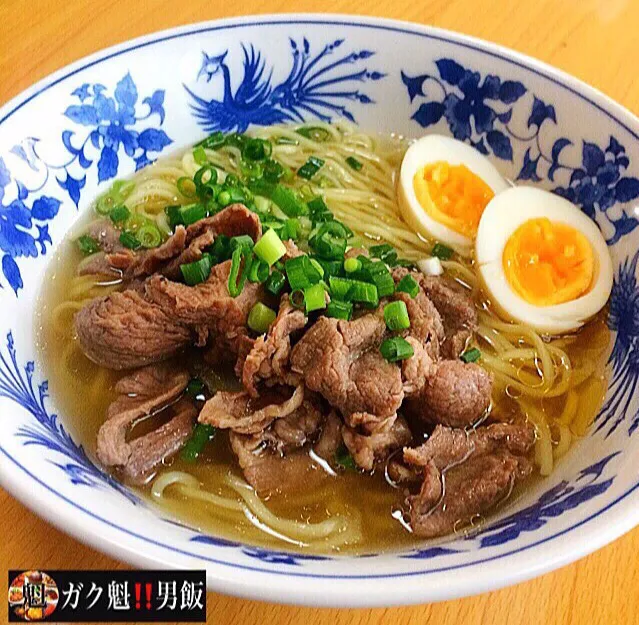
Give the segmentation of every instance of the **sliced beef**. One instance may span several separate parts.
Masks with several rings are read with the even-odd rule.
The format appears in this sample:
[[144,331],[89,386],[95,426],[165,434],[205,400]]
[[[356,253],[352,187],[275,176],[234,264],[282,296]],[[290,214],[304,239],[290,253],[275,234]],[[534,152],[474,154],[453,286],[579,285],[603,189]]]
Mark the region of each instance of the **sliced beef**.
[[445,277],[426,276],[420,272],[412,272],[405,268],[399,267],[393,270],[393,276],[396,281],[409,274],[413,276],[430,301],[434,304],[442,319],[445,336],[441,346],[442,355],[446,358],[455,359],[464,351],[469,338],[478,327],[477,311],[472,299],[464,288],[453,280]]
[[94,239],[98,244],[103,252],[108,254],[113,252],[128,251],[126,247],[121,244],[120,239],[121,232],[117,229],[111,220],[106,218],[93,221],[88,225],[84,233]]
[[[98,432],[97,443],[97,455],[103,464],[120,468],[130,480],[137,483],[145,480],[157,464],[179,449],[191,432],[197,409],[188,401],[184,400],[174,403],[184,391],[189,379],[188,371],[166,364],[162,364],[142,368],[119,381],[115,387],[118,397],[108,408],[107,419]],[[173,411],[173,416],[168,422],[149,434],[127,441],[127,435],[132,425],[140,418],[156,414],[167,408]]]
[[247,392],[218,392],[214,397],[207,401],[199,415],[199,421],[224,429],[229,429],[242,434],[253,434],[261,432],[275,420],[291,415],[302,406],[304,399],[304,386],[299,386],[294,391],[291,397],[287,397],[274,393],[263,394],[259,399],[253,400]]
[[[240,354],[236,370],[245,388],[253,398],[257,396],[257,383],[262,380],[295,386],[299,383],[299,376],[292,373],[289,364],[291,348],[291,335],[305,327],[307,319],[303,311],[295,308],[291,305],[288,295],[284,294],[281,299],[278,315],[266,334],[259,337],[252,343],[251,348],[246,354]],[[248,344],[244,340],[242,346],[243,351]]]
[[300,447],[315,439],[321,427],[324,417],[318,402],[311,399],[305,399],[301,406],[288,416],[275,420],[266,433],[266,438],[281,454]]
[[462,528],[487,512],[509,496],[516,482],[524,478],[532,472],[532,465],[528,459],[505,452],[499,451],[495,453],[474,457],[441,476],[431,463],[425,470],[425,477],[420,493],[416,496],[410,498],[411,511],[410,522],[415,535],[428,538],[445,535]]
[[231,237],[244,235],[248,235],[256,242],[262,235],[262,227],[258,215],[247,208],[242,204],[236,203],[228,206],[215,215],[201,220],[191,225],[187,228],[187,238],[189,243],[207,231],[211,230],[217,234],[221,234]]
[[305,253],[297,247],[293,240],[289,239],[283,241],[286,251],[285,255],[281,258],[281,262],[285,262],[290,259],[300,256],[305,255]]
[[[179,280],[181,277],[180,265],[187,264],[195,262],[201,259],[205,250],[215,242],[216,235],[213,229],[209,229],[191,240],[188,244],[179,254],[163,267],[161,273],[168,278],[172,280]],[[187,242],[188,240],[188,229],[187,231]]]
[[406,413],[428,423],[448,425],[454,427],[465,427],[475,424],[484,414],[490,403],[492,387],[492,375],[475,363],[465,363],[460,360],[444,360],[437,365],[434,375],[431,375],[419,393],[405,402],[404,409]]
[[335,463],[335,455],[343,443],[342,428],[342,421],[334,410],[331,410],[325,420],[320,437],[314,447],[315,453],[326,462],[331,465]]
[[192,287],[170,280],[157,274],[151,277],[146,284],[146,298],[157,304],[178,323],[191,326],[198,326],[201,332],[199,344],[205,342],[209,331],[222,337],[237,354],[239,338],[247,333],[246,325],[249,311],[263,295],[263,287],[259,284],[247,282],[239,296],[233,298],[228,291],[228,280],[232,261],[227,261],[213,267],[209,279],[205,282]]
[[361,468],[365,470],[372,470],[377,462],[386,460],[392,452],[410,443],[412,435],[406,422],[402,417],[393,416],[378,424],[375,428],[363,434],[345,425],[342,432],[344,442],[356,463]]
[[138,367],[166,359],[174,355],[191,342],[191,333],[188,328],[173,317],[169,312],[146,300],[136,291],[129,290],[122,292],[116,292],[104,297],[94,299],[76,314],[74,322],[77,335],[82,349],[86,356],[98,365],[113,369],[125,369]]
[[367,314],[351,322],[321,316],[296,344],[291,353],[291,366],[293,371],[302,375],[307,387],[321,394],[345,415],[357,412],[365,412],[378,417],[380,421],[395,414],[401,405],[404,396],[400,368],[395,364],[387,362],[381,355],[378,348],[385,333],[385,323],[378,315]]
[[409,497],[411,525],[416,535],[423,537],[434,537],[449,533],[469,523],[476,517],[486,512],[508,496],[516,482],[528,476],[532,470],[532,465],[526,456],[534,443],[535,437],[534,430],[528,425],[493,424],[470,432],[438,426],[428,440],[418,448],[404,450],[404,459],[408,467],[423,468],[423,481],[419,494]]
[[421,342],[409,334],[406,339],[413,349],[415,355],[401,362],[401,370],[404,394],[407,399],[419,394],[423,389],[428,380],[436,374],[437,370],[436,362],[431,355],[428,344]]

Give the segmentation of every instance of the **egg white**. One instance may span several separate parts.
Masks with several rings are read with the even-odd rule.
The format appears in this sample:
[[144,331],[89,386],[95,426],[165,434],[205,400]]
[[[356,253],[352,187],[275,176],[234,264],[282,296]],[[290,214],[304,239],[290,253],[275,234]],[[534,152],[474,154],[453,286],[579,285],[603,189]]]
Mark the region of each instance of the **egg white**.
[[430,217],[420,203],[415,193],[413,182],[415,174],[426,165],[443,160],[451,165],[464,165],[487,184],[496,195],[509,188],[508,184],[491,162],[476,149],[456,139],[439,135],[427,135],[413,143],[406,152],[401,166],[398,190],[399,203],[403,216],[412,228],[426,237],[433,238],[449,246],[464,256],[470,256],[473,246],[473,240],[451,229]]
[[[541,332],[556,334],[576,330],[605,306],[613,286],[613,269],[608,247],[597,225],[573,204],[553,193],[532,187],[513,187],[492,199],[487,206],[480,221],[475,244],[475,257],[479,274],[493,303],[506,318],[528,325]],[[573,227],[584,235],[591,244],[595,258],[595,270],[592,287],[588,293],[574,300],[551,306],[537,306],[526,301],[511,286],[506,276],[503,265],[503,253],[508,240],[518,227],[533,218],[545,218]]]

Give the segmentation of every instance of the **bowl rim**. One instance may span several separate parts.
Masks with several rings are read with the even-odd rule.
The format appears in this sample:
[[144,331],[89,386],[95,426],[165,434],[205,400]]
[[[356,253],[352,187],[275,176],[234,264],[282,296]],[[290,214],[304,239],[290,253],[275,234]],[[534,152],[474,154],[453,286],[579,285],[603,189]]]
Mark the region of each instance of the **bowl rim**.
[[[603,546],[639,524],[639,509],[628,500],[639,487],[639,481],[603,507],[561,531],[528,545],[493,556],[442,568],[391,574],[369,575],[336,575],[273,570],[222,561],[172,547],[117,525],[57,492],[13,457],[0,444],[0,462],[0,483],[13,496],[64,532],[103,552],[141,567],[152,568],[160,564],[173,569],[177,564],[169,559],[167,550],[195,559],[251,572],[251,579],[230,575],[224,567],[217,567],[207,575],[209,589],[241,597],[307,605],[352,607],[402,605],[467,596],[517,583],[572,562]],[[13,98],[0,108],[0,126],[26,104],[55,85],[83,70],[135,50],[177,38],[235,28],[293,24],[355,27],[389,31],[443,42],[507,62],[550,81],[593,106],[635,138],[639,140],[639,121],[630,111],[590,85],[537,59],[478,38],[431,26],[393,19],[330,13],[275,13],[277,14],[240,16],[194,23],[150,33],[95,52],[57,70]],[[543,557],[526,558],[525,566],[490,577],[455,577],[457,581],[433,588],[408,583],[390,593],[383,581],[398,577],[415,580],[429,574],[468,568],[491,561],[510,558],[524,551],[570,532],[572,537]],[[608,517],[586,541],[574,530],[604,514]],[[75,512],[74,508],[110,527],[112,536],[106,539]],[[344,581],[353,579],[381,583],[379,593],[355,590]],[[10,463],[19,468],[38,484],[27,493]],[[144,542],[160,549],[148,555],[144,549]],[[304,582],[308,578],[324,580],[321,584],[310,586]],[[254,575],[262,575],[262,582],[255,583]]]

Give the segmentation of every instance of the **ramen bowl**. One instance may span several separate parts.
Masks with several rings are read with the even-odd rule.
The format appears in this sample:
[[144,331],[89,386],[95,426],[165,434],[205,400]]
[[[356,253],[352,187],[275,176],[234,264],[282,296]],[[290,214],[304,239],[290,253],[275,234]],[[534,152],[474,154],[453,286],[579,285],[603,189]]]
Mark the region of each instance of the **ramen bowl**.
[[[151,35],[93,55],[50,76],[0,109],[0,411],[3,434],[0,440],[0,475],[3,486],[43,518],[82,541],[138,567],[205,569],[210,590],[262,600],[322,606],[375,606],[428,602],[470,595],[525,580],[576,560],[630,530],[639,520],[639,478],[633,458],[639,453],[639,403],[634,393],[638,383],[639,304],[636,272],[639,255],[639,123],[630,113],[590,87],[535,60],[472,38],[422,26],[371,18],[317,15],[279,15],[242,18],[194,25]],[[65,234],[103,189],[171,150],[191,145],[213,130],[240,131],[281,119],[308,121],[342,116],[368,130],[417,137],[433,132],[460,138],[485,153],[505,178],[551,190],[567,197],[600,226],[609,247],[616,273],[607,320],[612,333],[608,392],[595,422],[548,476],[539,480],[476,531],[391,552],[317,555],[262,548],[205,533],[168,517],[104,472],[56,403],[56,390],[46,383],[50,373],[38,358],[36,307],[47,267]],[[263,65],[264,98],[249,98],[237,86]]]

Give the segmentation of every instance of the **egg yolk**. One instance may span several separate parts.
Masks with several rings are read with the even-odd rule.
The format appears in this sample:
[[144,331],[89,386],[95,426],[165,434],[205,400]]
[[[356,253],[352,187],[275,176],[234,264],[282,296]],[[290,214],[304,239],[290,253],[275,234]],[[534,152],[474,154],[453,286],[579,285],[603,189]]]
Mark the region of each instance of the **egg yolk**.
[[595,269],[595,258],[593,249],[587,238],[578,230],[565,224],[551,221],[547,218],[536,218],[527,221],[517,228],[507,241],[503,255],[503,266],[506,277],[512,288],[527,302],[537,306],[550,306],[574,300],[587,293],[591,286]]
[[413,181],[414,191],[421,206],[430,217],[454,231],[470,238],[475,237],[481,216],[487,204],[494,196],[492,189],[479,177],[464,165],[451,165],[447,162],[439,161],[427,165],[416,172]]

